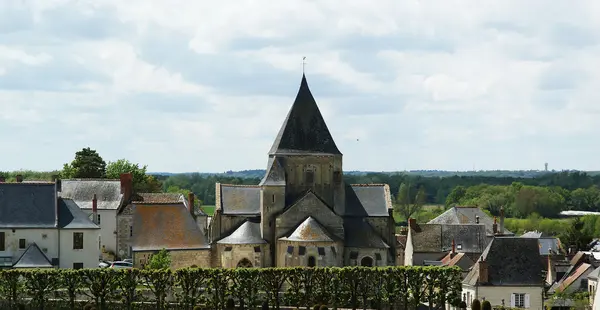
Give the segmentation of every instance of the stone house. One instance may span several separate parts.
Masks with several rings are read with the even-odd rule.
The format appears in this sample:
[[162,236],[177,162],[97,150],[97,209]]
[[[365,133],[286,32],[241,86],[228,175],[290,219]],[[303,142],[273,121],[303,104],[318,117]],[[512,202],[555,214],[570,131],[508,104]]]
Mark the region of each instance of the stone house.
[[543,298],[545,290],[543,272],[544,266],[540,260],[538,244],[536,239],[512,237],[496,237],[489,244],[463,281],[462,299],[469,305],[476,299],[489,301],[493,307],[503,306],[507,307],[540,310],[544,310],[544,303]]
[[481,224],[417,224],[415,219],[409,219],[409,226],[407,239],[404,251],[405,265],[424,266],[426,261],[439,261],[450,252],[455,244],[455,251],[459,253],[465,253],[471,260],[475,261],[481,254],[487,245],[488,241],[485,226]]
[[394,224],[389,186],[385,184],[346,184],[343,179],[342,154],[337,147],[320,112],[304,75],[296,98],[269,152],[267,171],[260,184],[255,186],[216,184],[216,207],[209,229],[210,240],[215,244],[213,266],[330,266],[359,265],[376,266],[395,265],[396,256],[395,247]]
[[489,216],[478,207],[468,206],[454,206],[430,221],[426,224],[452,224],[456,225],[463,224],[482,224],[485,228],[487,236],[491,239],[495,236],[514,236],[514,234],[504,228],[504,211],[502,207],[501,211],[499,223],[497,223],[496,219]]
[[171,269],[195,266],[200,267],[211,267],[211,247],[204,233],[195,220],[190,210],[183,202],[175,203],[132,203],[133,211],[133,231],[132,248],[134,267],[143,268],[154,254],[164,248],[171,254]]
[[58,197],[61,185],[60,181],[56,182],[22,183],[0,183],[0,268],[48,268],[52,267],[61,268],[97,268],[100,254],[98,247],[99,227],[71,200]]
[[476,258],[475,261],[464,252],[460,253],[456,252],[456,245],[453,240],[452,246],[452,250],[445,256],[440,260],[442,266],[453,267],[458,267],[462,270],[463,274],[463,279],[467,275],[471,268],[475,263]]
[[597,290],[600,277],[600,267],[595,269],[589,274],[587,278],[588,286],[588,291],[590,298],[590,304],[593,305],[597,294],[596,293]]

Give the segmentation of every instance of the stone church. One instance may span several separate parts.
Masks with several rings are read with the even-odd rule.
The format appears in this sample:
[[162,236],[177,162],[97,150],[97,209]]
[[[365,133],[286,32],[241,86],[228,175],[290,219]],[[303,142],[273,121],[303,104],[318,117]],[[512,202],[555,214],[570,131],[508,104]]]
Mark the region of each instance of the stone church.
[[209,238],[212,244],[212,265],[220,267],[259,267],[326,266],[378,266],[395,265],[395,229],[390,192],[388,184],[348,184],[344,182],[342,165],[343,157],[331,135],[310,90],[304,74],[297,96],[269,152],[266,174],[258,186],[216,184],[216,201],[215,212],[209,227]]

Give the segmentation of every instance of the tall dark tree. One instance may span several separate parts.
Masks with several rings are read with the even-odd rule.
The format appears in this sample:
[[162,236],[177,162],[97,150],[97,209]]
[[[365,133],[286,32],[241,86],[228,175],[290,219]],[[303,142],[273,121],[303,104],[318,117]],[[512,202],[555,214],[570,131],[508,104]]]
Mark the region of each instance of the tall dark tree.
[[147,166],[141,166],[137,163],[133,163],[125,159],[120,159],[113,162],[109,162],[106,168],[106,177],[110,179],[118,179],[122,173],[131,173],[133,178],[134,191],[139,192],[158,192],[162,191],[162,184],[152,176],[146,174]]
[[573,248],[575,251],[588,250],[589,245],[592,241],[593,237],[587,233],[584,228],[584,224],[579,217],[572,219],[571,225],[568,226],[565,232],[562,233],[559,238],[564,245],[568,248]]
[[402,183],[399,188],[394,207],[395,211],[403,216],[406,220],[416,213],[418,213],[426,202],[426,194],[424,186],[420,186],[415,196],[411,195],[411,189],[409,184]]
[[106,174],[106,163],[98,153],[87,146],[80,151],[76,152],[74,160],[69,164],[65,164],[61,173],[62,178],[104,178]]

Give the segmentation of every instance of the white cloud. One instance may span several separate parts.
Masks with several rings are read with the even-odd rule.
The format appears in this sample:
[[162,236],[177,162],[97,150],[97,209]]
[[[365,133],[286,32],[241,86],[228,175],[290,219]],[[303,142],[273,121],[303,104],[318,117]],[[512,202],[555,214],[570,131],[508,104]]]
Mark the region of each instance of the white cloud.
[[306,71],[312,91],[344,156],[347,169],[382,170],[425,169],[490,169],[537,168],[546,160],[555,168],[598,169],[594,155],[600,148],[589,140],[600,135],[597,86],[600,82],[600,33],[600,4],[596,1],[560,2],[506,0],[480,5],[474,1],[404,1],[382,0],[374,4],[356,0],[293,1],[241,0],[232,4],[206,1],[104,0],[0,2],[0,138],[5,146],[21,151],[4,154],[1,170],[24,168],[50,170],[69,160],[77,149],[87,146],[95,147],[108,159],[127,158],[149,165],[149,170],[172,171],[218,171],[264,167],[267,152],[297,92],[303,57],[307,57]]

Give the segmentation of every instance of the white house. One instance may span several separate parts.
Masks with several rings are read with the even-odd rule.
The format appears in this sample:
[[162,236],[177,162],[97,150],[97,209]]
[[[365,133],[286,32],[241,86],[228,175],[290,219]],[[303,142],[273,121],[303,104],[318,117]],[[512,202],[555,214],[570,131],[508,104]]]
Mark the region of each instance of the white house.
[[0,267],[14,267],[19,268],[46,267],[51,266],[63,268],[92,268],[98,266],[99,251],[97,248],[99,229],[73,202],[59,198],[57,194],[60,188],[60,183],[38,182],[40,183],[0,183]]
[[117,242],[117,216],[121,209],[128,204],[133,194],[133,183],[132,174],[126,173],[121,175],[119,180],[103,179],[65,179],[61,181],[60,197],[70,199],[82,210],[87,214],[91,215],[93,211],[93,198],[95,194],[97,198],[97,224],[100,228],[100,236],[99,249],[115,256],[119,256]]
[[489,244],[463,281],[462,299],[470,306],[474,299],[485,300],[489,301],[493,307],[502,306],[514,308],[522,308],[538,310],[543,310],[544,279],[543,274],[544,266],[540,258],[538,240],[531,238],[505,237],[496,237]]

